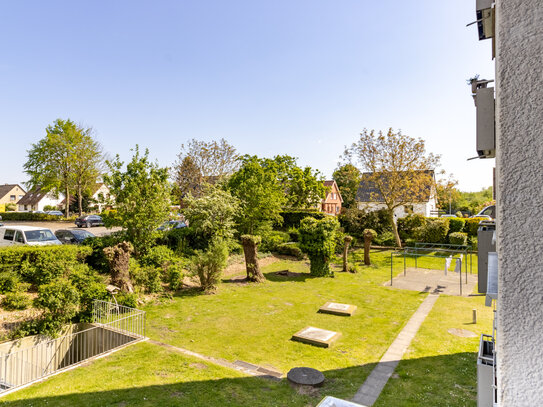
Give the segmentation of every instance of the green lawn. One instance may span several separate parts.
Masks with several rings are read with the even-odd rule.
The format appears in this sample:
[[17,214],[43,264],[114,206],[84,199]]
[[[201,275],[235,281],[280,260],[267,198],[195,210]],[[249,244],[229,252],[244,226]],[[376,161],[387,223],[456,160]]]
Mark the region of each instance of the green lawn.
[[[388,288],[381,285],[390,278],[390,252],[376,252],[371,255],[375,266],[362,268],[358,274],[336,273],[335,278],[310,278],[307,262],[281,260],[262,269],[268,280],[262,284],[243,284],[224,281],[215,295],[203,295],[195,291],[180,293],[172,299],[146,306],[147,316],[147,335],[152,339],[232,362],[238,360],[276,369],[284,373],[294,366],[309,366],[322,370],[327,379],[323,388],[301,395],[284,381],[280,383],[244,376],[237,372],[198,361],[149,343],[137,344],[87,366],[60,375],[4,398],[6,405],[106,405],[269,406],[314,406],[324,395],[351,398],[427,294]],[[458,394],[456,406],[472,405],[475,369],[473,353],[477,340],[454,337],[446,332],[449,327],[461,327],[477,332],[490,330],[490,309],[482,307],[482,297],[468,298],[447,297],[439,299],[412,346],[412,350],[399,365],[400,378],[390,382],[382,398],[385,405],[419,405],[428,398],[422,405],[437,405],[437,395],[453,392]],[[292,334],[308,325],[341,332],[342,336],[331,348],[325,349],[291,341]],[[316,313],[327,300],[358,305],[358,311],[350,318]],[[471,319],[471,310],[475,307],[480,308],[480,322],[475,326],[462,324]],[[429,386],[439,386],[444,377],[448,381],[441,391],[427,390]],[[298,276],[277,276],[276,271],[287,269]],[[424,372],[429,362],[436,373]],[[434,260],[436,268],[441,268],[442,259]],[[361,259],[360,252],[354,257]]]

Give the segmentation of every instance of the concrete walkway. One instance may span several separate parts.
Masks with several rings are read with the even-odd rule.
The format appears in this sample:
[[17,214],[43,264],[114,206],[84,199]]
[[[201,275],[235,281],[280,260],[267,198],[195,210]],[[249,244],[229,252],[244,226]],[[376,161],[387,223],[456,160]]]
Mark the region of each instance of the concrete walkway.
[[365,406],[372,406],[379,396],[411,342],[439,296],[439,294],[430,294],[422,303],[412,316],[405,326],[388,349],[366,380],[356,393],[352,401]]

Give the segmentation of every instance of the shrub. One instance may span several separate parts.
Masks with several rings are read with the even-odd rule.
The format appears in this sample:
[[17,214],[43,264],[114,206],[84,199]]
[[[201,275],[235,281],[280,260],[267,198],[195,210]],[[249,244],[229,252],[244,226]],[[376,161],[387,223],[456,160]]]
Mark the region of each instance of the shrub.
[[263,252],[270,251],[276,251],[277,247],[281,244],[288,242],[290,239],[289,233],[278,231],[272,231],[265,234],[262,238],[262,242],[259,249]]
[[430,243],[446,243],[447,236],[449,229],[449,218],[427,218],[425,225],[415,229],[415,237],[420,241]]
[[32,302],[30,296],[26,293],[15,291],[17,292],[11,292],[7,293],[5,297],[2,300],[2,307],[7,310],[22,310],[26,309],[30,306]]
[[289,242],[287,243],[283,243],[277,246],[276,251],[279,254],[296,257],[296,258],[300,260],[304,257],[303,253],[297,243],[293,242]]
[[[59,278],[47,284],[40,286],[38,290],[38,296],[35,301],[35,305],[45,311],[45,324],[55,330],[73,318],[77,313],[79,306],[80,297],[79,293],[69,280],[63,278]],[[53,320],[57,324],[50,324]]]
[[102,237],[98,237],[91,239],[84,239],[83,245],[91,248],[92,252],[86,259],[86,263],[90,265],[93,268],[103,273],[109,273],[109,264],[103,251],[103,248],[115,246],[124,240],[124,234],[121,232],[115,232],[113,233]]
[[411,214],[397,220],[397,226],[400,237],[402,241],[406,241],[408,239],[414,238],[414,234],[416,229],[425,225],[426,219],[423,215],[419,214]]
[[327,217],[321,220],[317,220],[311,217],[304,218],[300,225],[300,249],[307,254],[310,260],[310,266],[311,274],[315,276],[322,276],[333,275],[330,271],[329,266],[329,262],[335,251],[335,235],[339,227],[339,223],[335,217]]
[[217,239],[212,241],[209,247],[206,251],[197,251],[191,260],[191,263],[190,267],[193,274],[198,275],[202,289],[207,292],[214,290],[220,278],[221,271],[226,267],[228,255],[228,250],[227,245],[223,240]]
[[109,300],[109,294],[103,281],[103,277],[98,274],[95,270],[89,268],[87,264],[81,264],[73,268],[68,278],[72,285],[78,290],[80,297],[80,312],[78,316],[80,321],[84,322],[88,322],[92,320],[92,312],[94,300]]
[[121,292],[115,295],[118,304],[121,305],[128,307],[135,308],[137,307],[137,295],[134,293],[129,293]]
[[64,221],[73,222],[77,216],[72,216],[67,219],[64,217],[61,218],[57,216],[37,213],[25,212],[3,212],[2,215],[3,220],[18,221]]
[[299,240],[299,233],[298,229],[294,227],[290,227],[287,232],[289,235],[290,241],[293,242],[298,242]]
[[355,208],[348,209],[337,218],[346,233],[363,241],[363,233],[364,229],[374,229],[379,235],[391,229],[390,219],[387,211],[383,209],[376,211],[366,211]]
[[92,249],[86,246],[66,245],[61,246],[22,246],[0,249],[0,264],[6,268],[11,268],[23,281],[31,283],[38,286],[42,284],[46,284],[64,275],[72,267],[78,264],[91,254]]
[[135,259],[131,258],[129,264],[129,271],[130,279],[133,281],[135,285],[143,289],[147,293],[156,293],[162,291],[161,280],[161,269],[153,266],[141,266]]
[[468,238],[467,233],[459,232],[454,232],[449,235],[449,242],[450,244],[459,245],[467,245]]
[[166,246],[162,245],[152,247],[147,250],[146,254],[140,257],[140,265],[145,266],[162,267],[166,264],[172,263],[175,258],[175,254],[171,249]]
[[388,231],[378,235],[373,239],[373,243],[378,246],[383,246],[392,247],[396,246],[396,241],[393,233]]
[[449,234],[450,234],[458,232],[462,232],[464,228],[464,226],[466,222],[463,218],[449,218]]
[[469,237],[476,237],[479,225],[479,223],[483,220],[488,220],[484,218],[466,218],[465,221],[464,232],[466,232],[467,233]]
[[174,229],[167,231],[158,239],[158,243],[165,245],[171,249],[175,253],[179,255],[184,254],[191,255],[194,248],[200,248],[204,247],[204,243],[199,241],[198,237],[190,227],[184,227],[186,228]]
[[19,283],[19,279],[15,273],[11,271],[0,272],[0,293],[4,294],[10,292],[16,291],[17,287]]
[[175,291],[179,290],[181,288],[184,275],[184,269],[180,263],[176,263],[168,267],[167,274],[167,279],[168,285],[170,290]]
[[278,227],[282,226],[283,229],[295,228],[299,228],[302,220],[307,217],[311,217],[318,220],[323,219],[326,215],[322,212],[315,210],[289,210],[280,212],[280,215],[283,219],[282,225],[279,224],[275,224],[274,227]]

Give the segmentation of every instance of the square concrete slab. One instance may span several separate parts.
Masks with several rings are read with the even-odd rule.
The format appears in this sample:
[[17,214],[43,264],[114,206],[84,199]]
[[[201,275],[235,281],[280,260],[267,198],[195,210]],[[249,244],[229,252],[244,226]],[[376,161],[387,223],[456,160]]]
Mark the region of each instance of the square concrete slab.
[[297,341],[317,346],[324,347],[328,347],[336,340],[341,336],[341,333],[331,331],[309,326],[294,334],[291,339]]
[[357,308],[355,305],[330,302],[326,302],[323,306],[319,308],[319,312],[324,313],[335,314],[333,315],[349,316],[353,315]]

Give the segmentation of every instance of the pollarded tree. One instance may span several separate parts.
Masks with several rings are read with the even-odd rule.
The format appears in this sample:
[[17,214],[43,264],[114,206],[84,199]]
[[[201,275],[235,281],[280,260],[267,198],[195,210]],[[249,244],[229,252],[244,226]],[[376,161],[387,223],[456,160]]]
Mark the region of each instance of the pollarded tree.
[[348,163],[339,166],[333,173],[332,177],[336,182],[343,198],[343,206],[347,208],[353,208],[356,204],[356,195],[361,179],[361,171],[352,164]]
[[121,226],[126,234],[127,239],[133,244],[135,255],[143,254],[151,245],[156,237],[156,230],[168,217],[170,209],[170,185],[168,181],[168,169],[159,167],[157,163],[150,162],[148,149],[144,155],[140,155],[138,145],[131,160],[123,170],[124,164],[117,155],[114,161],[108,161],[109,173],[104,178],[105,183],[110,187],[111,194],[115,197],[115,204],[117,213],[115,218],[109,218],[106,226]]
[[303,252],[307,254],[310,260],[310,266],[311,274],[319,277],[332,275],[329,266],[330,258],[334,255],[336,243],[335,239],[336,233],[339,228],[339,223],[335,217],[328,216],[321,220],[317,220],[311,217],[304,218],[301,222],[299,232],[300,247]]
[[365,182],[372,186],[375,191],[371,192],[371,201],[382,202],[388,211],[397,246],[401,247],[401,242],[394,217],[394,210],[400,206],[425,201],[434,186],[433,170],[439,165],[439,156],[425,152],[425,142],[421,139],[415,139],[390,129],[385,133],[364,130],[360,135],[359,140],[346,150],[345,155],[351,160],[355,158],[366,172],[363,176]]

